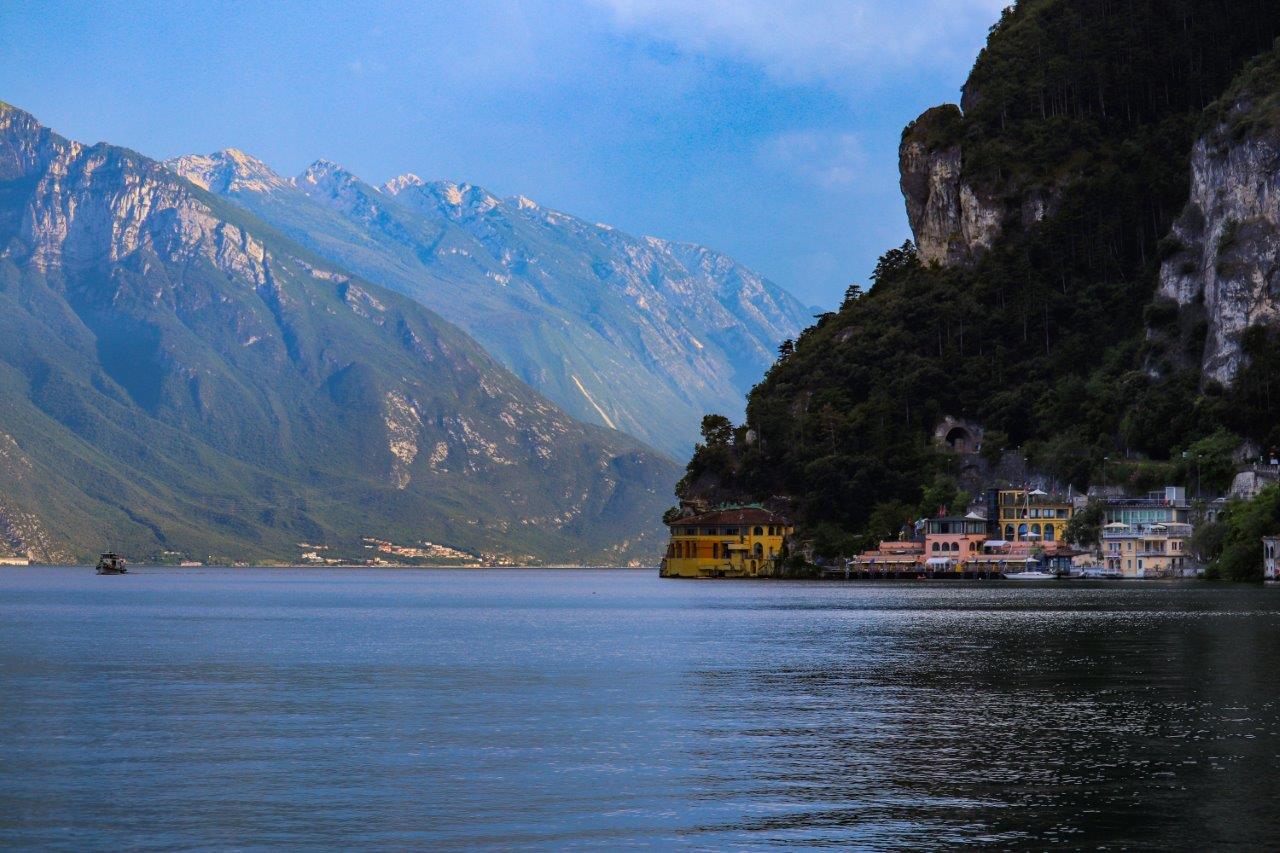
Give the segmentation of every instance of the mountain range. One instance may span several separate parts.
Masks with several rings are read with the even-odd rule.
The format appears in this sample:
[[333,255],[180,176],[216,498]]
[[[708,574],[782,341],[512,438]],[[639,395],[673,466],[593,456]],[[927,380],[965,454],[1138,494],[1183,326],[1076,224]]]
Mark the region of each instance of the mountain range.
[[807,309],[785,291],[726,256],[700,246],[631,235],[543,207],[524,197],[500,198],[478,186],[402,175],[376,188],[334,163],[318,160],[295,178],[283,178],[257,159],[235,149],[168,160],[167,166],[202,188],[230,200],[331,262],[416,300],[465,330],[514,374],[580,420],[624,431],[673,456],[684,457],[697,439],[701,417],[710,411],[741,415],[746,392],[774,360],[779,343],[794,336],[811,317]]
[[[660,517],[678,472],[672,461],[623,432],[580,422],[504,368],[466,333],[407,295],[415,266],[398,277],[362,275],[413,263],[429,227],[402,198],[418,192],[405,181],[395,196],[353,185],[379,206],[387,235],[404,226],[402,254],[373,258],[394,240],[329,201],[321,205],[291,182],[238,172],[243,192],[308,204],[299,216],[335,229],[346,221],[345,266],[321,238],[304,247],[283,213],[273,225],[206,188],[229,189],[182,166],[199,184],[140,154],[104,143],[88,146],[61,137],[18,108],[0,104],[0,547],[50,561],[82,560],[107,545],[137,558],[295,561],[305,552],[343,559],[366,557],[372,540],[423,550],[441,546],[487,559],[621,563],[652,559],[660,547]],[[436,253],[465,267],[488,231],[478,191],[458,192],[475,200],[458,222],[437,228]],[[533,288],[551,259],[545,250],[519,261],[513,248],[511,290]],[[570,371],[608,413],[604,366],[590,374],[586,362]],[[649,246],[653,257],[703,258],[715,269],[723,261],[687,248]],[[505,201],[500,209],[532,234],[536,215]],[[495,327],[516,334],[516,318],[495,313]],[[664,415],[660,396],[647,398],[655,421]],[[689,380],[714,364],[693,361]],[[602,322],[601,341],[616,332]]]

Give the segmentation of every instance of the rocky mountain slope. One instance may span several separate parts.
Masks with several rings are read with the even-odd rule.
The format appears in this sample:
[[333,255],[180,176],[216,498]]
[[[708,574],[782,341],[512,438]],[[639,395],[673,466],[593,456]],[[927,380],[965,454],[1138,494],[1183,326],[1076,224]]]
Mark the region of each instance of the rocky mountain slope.
[[1166,243],[1166,257],[1160,273],[1160,295],[1177,305],[1187,327],[1201,326],[1200,340],[1189,342],[1207,380],[1231,387],[1249,360],[1245,345],[1250,330],[1275,329],[1280,317],[1280,51],[1280,44],[1254,62],[1205,117],[1205,130],[1191,150],[1191,198]]
[[0,104],[0,547],[47,560],[82,559],[110,544],[132,557],[296,560],[302,551],[328,546],[330,556],[362,555],[363,536],[409,545],[427,541],[482,554],[541,560],[622,562],[653,557],[660,547],[660,516],[675,476],[674,465],[627,436],[577,422],[498,365],[467,335],[408,298],[368,282],[297,244],[252,216],[134,152],[104,144],[86,146],[60,137],[20,110]]
[[[900,152],[901,185],[916,243],[886,252],[875,271],[872,288],[806,330],[749,396],[746,422],[730,452],[714,447],[695,453],[681,486],[684,493],[790,498],[805,529],[833,554],[860,544],[851,534],[888,535],[926,502],[1007,453],[1049,478],[1084,488],[1104,470],[1140,490],[1145,463],[1164,461],[1171,471],[1184,451],[1205,440],[1227,447],[1279,444],[1280,344],[1275,327],[1276,197],[1274,116],[1280,75],[1257,67],[1232,86],[1250,60],[1268,51],[1280,30],[1273,3],[1252,0],[1171,3],[1160,0],[1023,0],[1000,16],[964,87],[961,104],[930,109],[904,131]],[[934,432],[948,417],[974,425],[984,435],[982,453],[953,454]]]
[[177,173],[253,212],[289,236],[344,267],[413,298],[461,326],[515,374],[580,419],[624,431],[678,457],[686,454],[696,439],[700,418],[709,411],[741,412],[745,393],[772,362],[778,343],[795,335],[810,318],[804,307],[784,291],[723,255],[698,246],[630,236],[541,206],[523,197],[501,199],[477,186],[401,176],[376,189],[335,164],[319,160],[296,178],[282,178],[245,153],[229,150],[206,156],[187,156],[168,162]]

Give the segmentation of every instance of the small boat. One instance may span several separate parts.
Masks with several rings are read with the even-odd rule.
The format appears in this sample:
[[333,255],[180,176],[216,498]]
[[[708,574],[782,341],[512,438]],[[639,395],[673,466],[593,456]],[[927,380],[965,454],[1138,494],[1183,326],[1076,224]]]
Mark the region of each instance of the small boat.
[[96,573],[100,575],[111,575],[127,573],[126,561],[121,557],[114,553],[108,552],[101,555],[96,567]]
[[1099,567],[1091,567],[1084,570],[1082,576],[1085,579],[1098,580],[1103,580],[1124,579],[1123,573],[1118,570]]
[[1057,576],[1051,573],[1039,570],[1026,570],[1019,572],[1004,573],[1003,577],[1010,580],[1027,581],[1056,580]]

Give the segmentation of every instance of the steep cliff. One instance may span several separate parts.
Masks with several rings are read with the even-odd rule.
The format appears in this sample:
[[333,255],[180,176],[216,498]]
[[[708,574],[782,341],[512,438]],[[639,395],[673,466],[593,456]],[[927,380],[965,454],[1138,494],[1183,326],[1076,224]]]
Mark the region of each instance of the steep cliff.
[[1206,131],[1191,150],[1191,199],[1166,243],[1168,256],[1161,269],[1159,292],[1202,327],[1203,345],[1199,356],[1204,378],[1230,387],[1247,361],[1243,342],[1247,329],[1273,327],[1280,318],[1280,121],[1280,45],[1253,63],[1218,103],[1206,110]]
[[992,247],[1003,229],[1004,211],[1001,205],[963,178],[963,154],[961,144],[963,117],[955,105],[944,105],[928,111],[904,130],[899,153],[900,184],[917,250],[922,261],[947,266],[970,264]]
[[[297,560],[304,546],[328,545],[332,555],[363,556],[363,536],[409,544],[426,540],[473,552],[536,560],[621,562],[653,558],[674,465],[625,435],[578,423],[494,362],[468,336],[412,300],[368,282],[301,247],[253,217],[134,152],[104,144],[87,146],[59,137],[20,110],[0,104],[0,548],[30,551],[39,559],[83,558],[109,544],[134,557]],[[236,181],[264,182],[271,176],[237,171]]]

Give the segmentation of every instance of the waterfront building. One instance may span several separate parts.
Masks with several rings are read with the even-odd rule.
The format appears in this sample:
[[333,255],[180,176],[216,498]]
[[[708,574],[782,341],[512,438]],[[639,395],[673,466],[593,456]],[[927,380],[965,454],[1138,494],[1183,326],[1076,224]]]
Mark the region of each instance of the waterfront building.
[[925,544],[921,538],[901,541],[887,540],[880,542],[878,548],[864,552],[853,559],[852,565],[858,568],[868,570],[909,571],[917,569],[923,564],[925,557]]
[[0,566],[27,566],[30,562],[29,558],[25,556],[0,556]]
[[723,508],[706,512],[679,516],[669,520],[670,541],[659,574],[664,577],[754,577],[769,571],[794,528],[787,518],[757,506]]
[[925,526],[923,548],[924,564],[934,569],[963,571],[964,563],[981,554],[983,544],[987,539],[987,518],[972,513],[965,516],[945,516],[927,519]]
[[878,548],[861,553],[851,561],[850,566],[862,571],[915,572],[919,571],[964,573],[973,569],[972,562],[981,555],[987,536],[987,518],[974,513],[964,516],[942,516],[922,520],[916,523],[913,535],[909,539],[880,541]]
[[1127,523],[1116,521],[1105,524],[1101,533],[1103,556],[1107,570],[1121,573],[1125,578],[1154,578],[1180,575],[1190,564],[1188,548],[1193,529],[1190,524],[1181,522]]
[[1032,542],[1013,542],[1005,540],[987,540],[982,545],[981,552],[968,560],[967,565],[973,571],[1000,574],[1007,572],[1021,572],[1042,568]]
[[988,516],[992,521],[992,538],[1010,542],[1054,542],[1061,539],[1075,511],[1074,502],[1070,495],[1051,494],[1039,489],[1013,488],[990,490],[988,500]]
[[1280,579],[1280,573],[1277,568],[1277,563],[1280,558],[1280,536],[1269,536],[1263,537],[1264,575],[1265,579],[1270,580]]
[[1160,523],[1190,524],[1191,508],[1187,501],[1185,487],[1168,486],[1161,491],[1150,492],[1145,497],[1107,497],[1103,499],[1104,521],[1108,524],[1116,523],[1126,525],[1150,525]]

